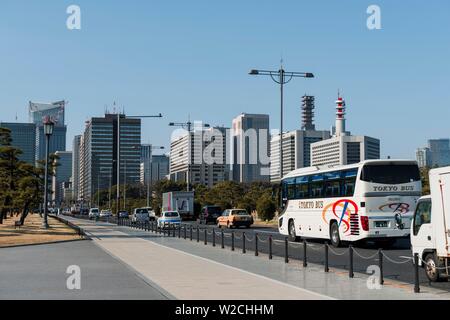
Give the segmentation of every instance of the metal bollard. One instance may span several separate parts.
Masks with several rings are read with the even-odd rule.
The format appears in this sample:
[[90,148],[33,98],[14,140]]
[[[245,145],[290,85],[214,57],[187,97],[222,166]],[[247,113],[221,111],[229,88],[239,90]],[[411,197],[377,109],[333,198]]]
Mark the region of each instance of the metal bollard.
[[176,232],[177,226],[174,222],[173,227],[173,232],[172,236],[175,237],[176,237]]
[[224,249],[225,248],[224,243],[224,232],[225,231],[221,230],[221,248]]
[[269,260],[271,260],[273,258],[272,253],[272,237],[270,234],[268,241],[269,239]]
[[200,238],[199,237],[199,233],[200,231],[198,225],[197,227],[197,242],[199,242]]
[[258,235],[259,234],[255,233],[255,256],[258,256],[259,255],[258,248]]
[[354,277],[353,266],[353,247],[351,244],[349,247],[349,278],[353,278]]
[[324,246],[325,258],[325,263],[324,272],[328,273],[329,271],[329,255],[328,253],[329,249],[328,244],[326,241]]
[[212,236],[212,246],[215,247],[216,245],[216,237],[215,228],[213,228],[212,233],[213,231]]
[[178,227],[178,238],[181,238],[181,230],[182,226],[181,223]]
[[193,239],[193,229],[191,225],[190,227],[190,241],[194,240]]
[[288,251],[288,239],[289,238],[285,237],[285,263],[288,263],[289,262]]
[[245,254],[246,252],[246,239],[245,232],[243,232],[242,235],[242,242],[243,240],[242,249],[242,253]]
[[232,243],[231,244],[231,250],[234,251],[235,249],[234,241],[235,239],[234,231],[232,231],[231,238]]
[[184,232],[184,240],[188,239],[187,238],[187,229],[186,225],[183,226]]
[[379,256],[379,263],[380,275],[379,284],[382,285],[384,284],[383,266],[383,253],[381,249],[380,248],[378,252]]
[[204,244],[207,245],[207,228],[205,228],[204,231]]
[[420,289],[419,274],[419,258],[418,253],[415,253],[414,256],[414,271],[415,275],[414,292],[416,293],[420,293]]
[[304,238],[303,243],[303,267],[307,267],[307,242]]

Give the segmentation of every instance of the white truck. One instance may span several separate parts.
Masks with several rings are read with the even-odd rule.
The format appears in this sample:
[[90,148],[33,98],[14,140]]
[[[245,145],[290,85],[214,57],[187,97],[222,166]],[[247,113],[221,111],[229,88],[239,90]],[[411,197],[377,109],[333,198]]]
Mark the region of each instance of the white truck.
[[174,192],[163,193],[162,211],[177,211],[182,219],[186,220],[190,220],[194,219],[194,192],[173,191]]
[[411,234],[411,242],[413,254],[418,254],[419,261],[419,265],[425,268],[426,274],[430,281],[434,282],[447,279],[449,276],[449,271],[450,250],[449,246],[450,240],[450,167],[432,169],[429,173],[430,195],[421,197],[418,201],[413,220]]

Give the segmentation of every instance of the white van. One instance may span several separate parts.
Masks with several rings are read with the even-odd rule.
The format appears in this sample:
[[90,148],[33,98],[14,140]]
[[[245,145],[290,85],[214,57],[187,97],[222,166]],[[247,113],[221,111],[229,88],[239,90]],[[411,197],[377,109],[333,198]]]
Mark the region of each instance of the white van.
[[446,279],[449,275],[449,271],[450,250],[449,246],[450,240],[450,167],[444,167],[430,170],[429,177],[431,194],[420,198],[417,204],[411,229],[411,241],[413,254],[418,254],[419,258],[419,264],[425,268],[427,276],[433,282]]

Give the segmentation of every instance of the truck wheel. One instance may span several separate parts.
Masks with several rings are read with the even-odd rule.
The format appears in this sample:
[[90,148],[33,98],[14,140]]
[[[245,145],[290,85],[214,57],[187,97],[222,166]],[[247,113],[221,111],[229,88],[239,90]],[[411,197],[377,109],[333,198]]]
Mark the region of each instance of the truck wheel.
[[424,262],[425,260],[425,264],[424,266],[427,277],[431,282],[439,282],[443,280],[442,276],[441,275],[441,270],[437,269],[442,266],[440,266],[439,261],[434,253],[430,253],[425,256]]
[[340,241],[339,228],[337,222],[333,222],[330,228],[330,238],[331,244],[335,247],[340,247],[342,244],[341,239]]
[[291,219],[288,224],[288,231],[289,235],[288,237],[289,241],[293,242],[297,242],[298,241],[300,237],[297,237],[296,234],[294,221]]

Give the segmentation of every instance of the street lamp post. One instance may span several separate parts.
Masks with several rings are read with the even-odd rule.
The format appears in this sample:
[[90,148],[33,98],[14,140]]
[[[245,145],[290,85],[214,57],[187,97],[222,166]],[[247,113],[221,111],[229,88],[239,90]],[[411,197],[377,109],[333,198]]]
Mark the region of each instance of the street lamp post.
[[[188,157],[189,157],[187,165],[187,172],[186,176],[187,188],[188,193],[190,190],[190,170],[191,144],[189,140],[191,136],[189,136],[192,131],[192,129],[193,123],[189,120],[188,122],[184,123],[177,123],[173,122],[169,123],[169,126],[175,126],[180,127],[188,131]],[[208,124],[204,124],[203,126],[204,128],[208,128],[211,126]]]
[[[116,173],[117,179],[117,197],[116,195],[117,208],[116,212],[117,216],[119,215],[120,207],[120,120],[121,114],[122,113],[118,112],[117,117],[117,175]],[[157,115],[152,115],[146,116],[148,115],[138,116],[125,116],[124,114],[124,117],[129,118],[162,118],[162,114],[160,113]]]
[[314,78],[313,73],[297,72],[290,72],[284,70],[282,64],[278,71],[260,70],[256,70],[254,69],[249,72],[250,75],[255,75],[270,76],[272,80],[280,85],[280,97],[281,95],[280,104],[280,144],[279,149],[280,157],[280,182],[283,177],[283,115],[284,91],[284,85],[288,83],[295,77],[310,78]]
[[50,137],[53,133],[54,123],[51,119],[51,118],[47,116],[44,120],[43,125],[44,123],[44,133],[46,137],[46,156],[45,160],[44,189],[44,215],[42,225],[43,230],[44,229],[49,229],[48,220],[48,186],[49,154],[49,149]]

